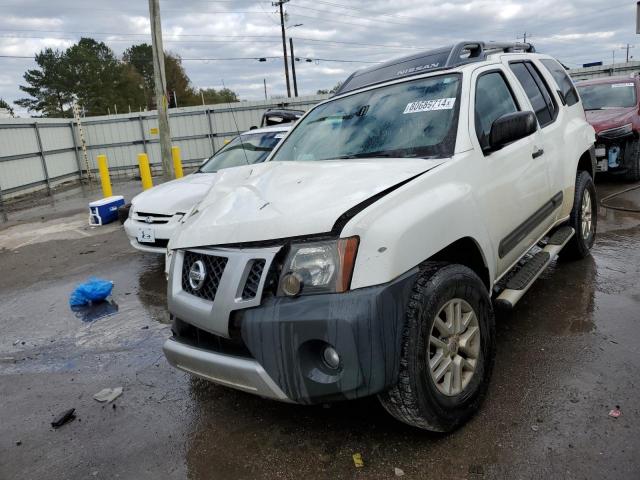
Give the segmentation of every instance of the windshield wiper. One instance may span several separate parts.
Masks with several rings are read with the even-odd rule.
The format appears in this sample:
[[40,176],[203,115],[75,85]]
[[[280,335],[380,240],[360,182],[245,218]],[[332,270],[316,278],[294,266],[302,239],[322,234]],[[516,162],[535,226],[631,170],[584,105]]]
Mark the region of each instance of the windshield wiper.
[[334,157],[332,158],[337,159],[345,159],[366,158],[391,158],[396,156],[389,153],[372,153],[362,152],[364,153],[346,155]]

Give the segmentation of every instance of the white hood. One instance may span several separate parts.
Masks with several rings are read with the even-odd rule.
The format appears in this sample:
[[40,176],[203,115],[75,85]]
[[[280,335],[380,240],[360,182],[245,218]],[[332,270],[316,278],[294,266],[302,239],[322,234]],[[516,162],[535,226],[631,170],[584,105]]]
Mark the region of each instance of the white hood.
[[147,213],[170,215],[180,212],[186,213],[199,201],[203,198],[215,182],[217,177],[217,173],[200,173],[188,175],[182,178],[161,184],[141,193],[132,199],[132,203],[135,210]]
[[337,219],[350,208],[386,189],[437,166],[445,160],[375,158],[371,159],[295,162],[266,162],[261,164],[239,167],[218,172],[218,180],[194,212],[177,231],[170,243],[170,249],[260,241],[330,232]]

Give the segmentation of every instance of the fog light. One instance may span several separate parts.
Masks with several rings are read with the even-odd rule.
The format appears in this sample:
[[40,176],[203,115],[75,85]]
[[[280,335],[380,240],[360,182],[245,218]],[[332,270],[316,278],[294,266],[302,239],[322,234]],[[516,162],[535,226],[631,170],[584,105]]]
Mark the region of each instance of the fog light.
[[297,296],[301,292],[303,284],[302,279],[297,273],[287,273],[282,280],[282,290],[285,295],[290,296]]
[[329,368],[333,369],[337,369],[340,364],[340,357],[336,350],[330,346],[326,346],[323,352],[323,357],[324,361]]

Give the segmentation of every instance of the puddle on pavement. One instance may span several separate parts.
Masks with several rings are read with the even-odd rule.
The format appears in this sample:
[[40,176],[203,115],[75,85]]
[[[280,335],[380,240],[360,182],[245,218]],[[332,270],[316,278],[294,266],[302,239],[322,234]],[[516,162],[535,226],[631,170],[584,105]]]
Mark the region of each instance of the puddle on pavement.
[[104,300],[106,301],[94,302],[88,305],[78,306],[71,306],[70,308],[74,313],[76,318],[78,318],[84,322],[92,322],[96,320],[116,314],[119,309],[118,304],[112,300]]

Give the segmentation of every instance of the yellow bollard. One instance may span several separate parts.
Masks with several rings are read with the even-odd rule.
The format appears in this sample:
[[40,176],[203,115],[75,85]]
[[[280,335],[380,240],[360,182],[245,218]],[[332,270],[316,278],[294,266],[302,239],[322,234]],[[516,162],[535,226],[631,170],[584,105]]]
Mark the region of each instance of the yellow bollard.
[[174,169],[176,179],[184,177],[183,170],[181,160],[180,149],[178,146],[173,146],[171,150],[172,154]]
[[106,155],[100,154],[102,155],[97,155],[97,160],[99,172],[102,188],[104,198],[113,196],[108,165],[108,161]]
[[139,153],[138,156],[138,160],[143,189],[146,190],[153,187],[153,185],[149,163],[148,156],[144,153]]

